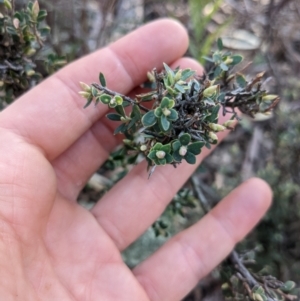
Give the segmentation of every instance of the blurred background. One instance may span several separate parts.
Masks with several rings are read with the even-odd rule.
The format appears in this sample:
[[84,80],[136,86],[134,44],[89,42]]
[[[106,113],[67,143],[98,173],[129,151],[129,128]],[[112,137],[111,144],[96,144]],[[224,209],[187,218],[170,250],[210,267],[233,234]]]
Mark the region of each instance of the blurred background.
[[[258,117],[254,120],[245,117],[231,134],[198,169],[196,173],[186,185],[186,189],[180,192],[162,217],[134,244],[124,252],[124,260],[132,267],[145,258],[175,233],[197,221],[203,216],[203,203],[215,204],[231,190],[249,177],[258,176],[266,180],[274,190],[274,200],[272,208],[259,225],[237,248],[244,257],[249,269],[257,273],[274,276],[282,281],[291,280],[300,285],[300,104],[300,0],[168,0],[164,1],[152,0],[54,0],[50,1],[39,0],[40,7],[48,11],[46,22],[51,27],[51,31],[39,56],[54,52],[59,56],[64,56],[69,62],[115,40],[145,23],[163,17],[175,18],[184,24],[190,34],[190,45],[187,55],[195,58],[205,65],[204,56],[209,56],[216,47],[216,40],[221,36],[225,48],[243,55],[245,59],[241,68],[249,78],[260,72],[266,71],[264,84],[271,94],[278,94],[282,100],[270,118]],[[124,176],[130,167],[116,152],[91,180],[81,194],[78,201],[85,206],[90,207],[117,181]],[[218,268],[201,282],[185,300],[251,300],[237,295],[233,299],[222,292],[226,287],[223,273],[225,269]],[[15,0],[16,9],[26,6],[29,1]]]

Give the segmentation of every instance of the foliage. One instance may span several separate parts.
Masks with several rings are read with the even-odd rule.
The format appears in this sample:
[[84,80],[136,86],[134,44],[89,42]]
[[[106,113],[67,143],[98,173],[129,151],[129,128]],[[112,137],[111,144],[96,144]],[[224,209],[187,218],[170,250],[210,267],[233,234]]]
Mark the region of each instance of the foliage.
[[[116,112],[107,115],[108,119],[122,123],[115,129],[115,134],[120,133],[124,134],[128,142],[125,146],[132,153],[144,155],[148,162],[148,168],[152,168],[151,173],[157,165],[171,164],[175,167],[184,160],[190,164],[196,164],[196,157],[204,146],[210,148],[212,144],[216,144],[218,140],[216,133],[232,127],[234,121],[230,120],[222,124],[218,124],[218,114],[221,107],[222,114],[231,113],[233,118],[238,118],[236,108],[248,115],[253,117],[257,112],[268,114],[278,102],[279,98],[275,95],[268,95],[266,90],[261,90],[261,81],[264,74],[259,74],[254,78],[248,81],[244,75],[233,72],[233,68],[242,61],[242,57],[223,50],[222,40],[218,40],[219,49],[210,57],[205,58],[212,64],[208,73],[201,76],[196,75],[194,71],[187,69],[182,70],[178,67],[174,71],[164,63],[164,71],[158,73],[155,69],[148,75],[152,88],[150,92],[139,94],[133,99],[110,90],[106,86],[104,75],[100,73],[100,85],[95,83],[90,86],[81,82],[82,90],[80,94],[87,99],[86,107],[94,101],[94,104],[103,103]],[[131,113],[125,111],[126,106],[131,106]],[[151,101],[151,108],[142,105]]]
[[46,24],[45,19],[48,13],[44,10],[39,8],[39,4],[37,1],[33,2],[29,2],[27,6],[22,10],[18,11],[14,11],[13,3],[9,0],[0,0],[0,85],[1,89],[0,100],[0,109],[10,103],[17,97],[38,83],[44,77],[37,69],[37,60],[44,60],[46,64],[45,67],[49,74],[56,70],[66,63],[65,57],[60,57],[55,54],[51,54],[47,57],[39,57],[38,55],[43,46],[50,29]]

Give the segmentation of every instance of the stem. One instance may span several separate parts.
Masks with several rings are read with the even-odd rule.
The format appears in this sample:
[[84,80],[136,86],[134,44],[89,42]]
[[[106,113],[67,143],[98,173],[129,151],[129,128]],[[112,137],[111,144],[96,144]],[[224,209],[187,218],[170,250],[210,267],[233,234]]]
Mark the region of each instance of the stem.
[[38,35],[36,24],[33,24],[33,32],[35,36],[40,47],[41,49],[44,45],[41,39],[40,38],[39,33]]
[[252,288],[256,285],[259,285],[257,281],[254,278],[249,271],[244,265],[239,257],[238,253],[235,250],[230,254],[229,259],[230,261],[233,265],[236,271],[238,271],[245,279],[250,287],[251,288]]
[[109,95],[112,96],[119,96],[123,98],[126,101],[132,104],[132,105],[136,105],[141,109],[146,112],[150,111],[149,110],[149,109],[143,106],[137,102],[133,99],[120,93],[115,92],[107,88],[95,83],[93,83],[92,86],[93,86],[97,89],[104,92]]
[[197,196],[205,213],[207,213],[211,210],[211,206],[202,191],[199,184],[200,184],[199,181],[195,175],[194,174],[191,178],[192,184]]

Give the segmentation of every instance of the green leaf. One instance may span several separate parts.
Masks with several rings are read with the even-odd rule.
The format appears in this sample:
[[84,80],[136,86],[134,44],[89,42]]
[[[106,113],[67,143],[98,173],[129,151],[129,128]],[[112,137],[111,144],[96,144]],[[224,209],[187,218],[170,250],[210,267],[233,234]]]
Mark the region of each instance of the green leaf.
[[137,160],[138,156],[138,154],[133,156],[132,156],[128,158],[128,163],[131,164],[135,164]]
[[289,292],[293,289],[295,288],[296,284],[294,281],[289,281],[291,280],[287,281],[286,281],[282,287],[280,289],[285,292]]
[[214,53],[213,56],[213,61],[217,64],[222,61],[222,58],[220,54],[218,53]]
[[170,109],[174,107],[175,106],[175,102],[174,99],[169,99],[169,102],[167,108]]
[[41,36],[44,37],[48,35],[49,35],[50,31],[51,31],[50,27],[46,26],[47,27],[40,28],[39,31]]
[[178,114],[176,110],[172,109],[170,109],[171,114],[168,116],[167,115],[168,120],[172,121],[176,121],[178,118]]
[[109,103],[112,98],[110,95],[106,94],[102,94],[102,96],[101,94],[99,98],[100,100],[103,104],[109,104]]
[[162,110],[161,107],[159,107],[155,109],[154,112],[155,116],[157,117],[161,117],[163,113],[162,114]]
[[179,153],[179,150],[177,150],[173,153],[173,157],[175,161],[180,162],[182,161],[182,157]]
[[106,115],[106,116],[109,120],[116,121],[120,121],[121,120],[121,116],[117,114],[111,113],[109,114]]
[[179,140],[174,140],[172,144],[172,148],[174,152],[175,151],[179,150],[179,149],[181,146],[181,144]]
[[179,142],[180,140],[181,145],[187,146],[190,142],[191,140],[191,136],[187,133],[184,134],[179,137]]
[[221,38],[218,38],[217,42],[218,50],[221,51],[223,50],[223,43]]
[[206,142],[205,146],[207,149],[211,149],[211,146],[209,142]]
[[148,112],[142,117],[142,124],[146,127],[150,127],[154,125],[157,121],[157,117],[155,115],[153,110],[152,110]]
[[100,84],[104,87],[106,87],[106,81],[104,76],[102,72],[100,72],[99,77]]
[[154,150],[150,152],[147,157],[152,160],[153,160],[157,158],[156,155],[156,151]]
[[182,79],[182,81],[186,81],[186,80],[194,75],[195,75],[195,71],[188,69],[186,69],[182,71],[181,81]]
[[175,76],[174,71],[165,63],[163,63],[164,68],[168,74],[170,74],[173,78]]
[[167,92],[168,90],[169,95],[174,96],[178,95],[178,92],[170,87],[171,86],[166,86]]
[[168,97],[163,97],[162,102],[161,100],[160,107],[163,108],[169,108],[169,104],[170,100]]
[[218,114],[220,107],[219,105],[215,106],[214,106],[211,111],[211,115],[207,118],[207,120],[213,123],[217,123],[216,122],[218,118]]
[[114,108],[117,113],[123,117],[126,117],[126,114],[124,109],[122,105],[118,105]]
[[96,97],[98,94],[98,90],[94,87],[92,85],[91,91],[93,96]]
[[47,15],[47,11],[45,10],[40,10],[38,14],[37,21],[40,22],[44,20]]
[[239,55],[235,55],[231,57],[233,60],[234,61],[230,64],[236,65],[240,63],[242,60],[243,62],[243,56]]
[[157,143],[153,146],[151,150],[161,150],[162,146],[163,146],[162,143],[158,143],[160,142]]
[[190,152],[195,155],[199,155],[201,152],[201,150],[205,144],[205,142],[204,142],[196,141],[198,142],[194,142],[189,145],[188,145],[187,149],[189,153]]
[[93,99],[93,98],[91,95],[87,100],[87,102],[84,107],[84,108],[88,107],[91,103]]
[[179,92],[184,93],[185,93],[185,91],[184,87],[180,85],[177,83],[176,82],[175,87]]
[[156,158],[158,159],[154,160],[155,164],[158,165],[166,165],[166,159],[165,158],[161,159]]
[[144,93],[143,93],[135,96],[141,99],[141,101],[145,102],[148,101],[152,101],[153,99],[153,95],[154,95],[158,92],[154,91],[150,91],[152,92]]
[[225,101],[226,93],[222,92],[221,92],[218,97],[217,99],[219,103],[220,102],[223,103]]
[[222,70],[220,66],[217,66],[214,72],[213,77],[216,78],[221,74]]
[[7,33],[9,33],[11,35],[17,35],[17,32],[15,28],[10,26],[7,26],[6,29]]
[[127,129],[130,130],[128,129],[134,128],[134,127],[138,121],[140,119],[138,118],[140,117],[136,116],[133,118],[132,119],[128,125]]
[[127,129],[127,128],[126,124],[123,123],[115,129],[114,134],[115,135],[119,133],[124,133]]
[[171,151],[171,144],[170,143],[168,144],[162,145],[160,149],[161,150],[167,153],[170,153]]
[[247,83],[246,79],[245,78],[242,74],[236,74],[236,82],[239,87],[242,88],[246,87]]
[[214,61],[211,57],[204,56],[201,57],[207,61],[211,62],[215,62]]
[[[23,13],[22,13],[18,11],[14,14],[14,18],[16,18],[21,22],[22,22],[24,18]],[[2,2],[0,2],[0,3],[4,3]]]
[[166,132],[167,131],[168,131],[170,127],[170,123],[166,117],[167,116],[163,115],[160,117],[160,123],[162,130]]
[[123,101],[123,99],[120,95],[116,95],[114,98],[116,102],[117,105],[122,105]]
[[194,164],[196,163],[196,159],[195,155],[190,152],[187,152],[184,158],[189,164]]
[[27,6],[27,8],[31,11],[33,6],[33,2],[30,1]]
[[224,71],[228,71],[229,68],[228,67],[223,61],[220,65],[220,68]]
[[173,158],[171,154],[167,153],[166,154],[165,159],[167,164],[171,164],[169,163],[173,162]]
[[132,111],[131,113],[131,117],[135,117],[135,116],[139,119],[141,119],[141,115],[142,117],[140,109],[137,105],[133,105]]

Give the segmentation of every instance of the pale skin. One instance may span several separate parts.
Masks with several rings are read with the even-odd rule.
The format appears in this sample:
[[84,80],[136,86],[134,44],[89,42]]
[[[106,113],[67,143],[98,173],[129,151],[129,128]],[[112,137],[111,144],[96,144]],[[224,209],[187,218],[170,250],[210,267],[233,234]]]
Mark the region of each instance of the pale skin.
[[[161,20],[142,27],[111,45],[69,65],[23,96],[0,114],[0,300],[87,301],[99,300],[104,301],[180,301],[195,285],[227,256],[234,247],[255,225],[265,213],[271,202],[271,192],[267,184],[257,178],[249,180],[234,190],[208,214],[196,224],[177,235],[150,257],[131,271],[123,262],[119,253],[139,237],[161,214],[176,192],[192,174],[196,166],[181,164],[175,171],[172,166],[158,167],[149,181],[145,163],[139,164],[89,211],[76,204],[77,196],[89,178],[107,158],[110,152],[120,140],[112,135],[113,125],[105,120],[106,109],[104,105],[83,109],[84,101],[78,94],[80,81],[88,83],[97,82],[100,70],[106,75],[109,88],[127,94],[144,81],[146,72],[156,67],[161,69],[163,61],[173,66],[190,67],[201,73],[202,69],[194,60],[180,57],[187,51],[188,39],[185,30],[178,23],[168,20]],[[198,165],[210,151],[204,150],[198,159]],[[222,132],[220,139],[227,134]]]

